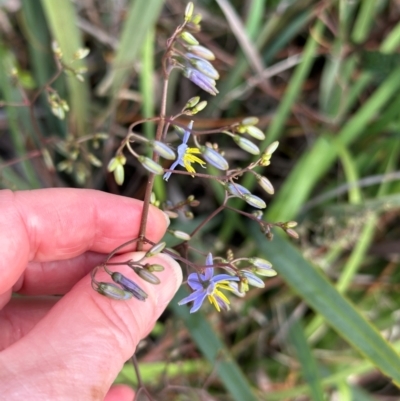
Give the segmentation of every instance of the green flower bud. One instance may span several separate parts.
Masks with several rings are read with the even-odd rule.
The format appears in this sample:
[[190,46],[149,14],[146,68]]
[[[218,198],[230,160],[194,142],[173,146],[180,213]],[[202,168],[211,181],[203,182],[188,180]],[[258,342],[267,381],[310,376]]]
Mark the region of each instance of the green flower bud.
[[199,45],[199,43],[195,37],[193,35],[186,31],[185,31],[181,33],[180,36],[184,41],[190,45]]
[[238,135],[234,135],[233,139],[237,144],[238,146],[247,152],[254,155],[258,155],[260,153],[260,149],[252,142],[249,140]]
[[200,150],[204,158],[208,163],[221,170],[227,170],[229,167],[229,165],[225,158],[218,152],[215,150],[209,147],[205,146],[200,146]]
[[90,53],[90,49],[88,48],[80,48],[82,49],[78,49],[73,55],[73,60],[80,60],[86,57]]
[[136,268],[133,268],[136,274],[144,280],[154,285],[160,284],[160,279],[148,270],[143,268],[139,268],[135,267]]
[[274,194],[274,188],[271,183],[266,177],[262,176],[257,176],[257,181],[260,186],[269,194]]
[[175,160],[176,156],[174,152],[169,146],[162,142],[154,140],[149,142],[150,146],[152,146],[155,152],[159,154],[162,157],[168,160]]
[[100,167],[102,166],[102,162],[94,155],[92,153],[88,153],[87,157],[88,157],[89,162],[94,166],[96,167]]
[[272,143],[265,149],[264,154],[268,155],[272,155],[278,147],[279,146],[279,142],[277,141],[275,141]]
[[165,270],[164,266],[163,266],[159,264],[146,264],[145,268],[149,271],[152,272],[161,272]]
[[186,7],[184,17],[185,15],[185,22],[189,22],[191,19],[193,15],[194,8],[194,4],[191,2],[189,2]]
[[256,117],[247,117],[241,121],[241,125],[244,126],[250,126],[257,125],[259,121],[260,120]]
[[246,202],[247,203],[252,206],[259,209],[263,209],[267,207],[266,203],[260,198],[252,194],[244,194],[242,197]]
[[184,108],[185,109],[191,108],[195,106],[199,103],[200,99],[200,97],[198,96],[194,97],[192,97],[192,98],[188,100]]
[[151,249],[146,252],[145,257],[148,258],[158,254],[163,251],[166,246],[166,242],[161,242],[161,243],[154,245]]
[[273,269],[269,269],[267,270],[259,268],[255,268],[257,269],[254,269],[255,273],[261,276],[268,277],[273,277],[277,275],[277,272]]
[[201,22],[202,18],[202,15],[200,14],[195,14],[192,18],[191,20],[192,24],[197,25]]
[[297,226],[299,224],[295,221],[288,221],[290,222],[286,222],[285,225],[286,228],[293,228]]
[[246,133],[252,137],[259,140],[263,140],[265,139],[265,135],[263,131],[261,131],[258,127],[254,126],[247,126],[245,130]]
[[115,284],[111,283],[101,282],[97,284],[97,286],[96,291],[101,294],[104,295],[109,298],[116,300],[128,300],[130,299],[134,296],[131,292],[124,290]]
[[189,46],[188,49],[190,52],[206,60],[213,61],[211,60],[215,60],[215,56],[213,52],[206,48],[202,46]]
[[201,101],[201,102],[196,105],[196,106],[191,109],[191,115],[196,114],[206,108],[207,104],[207,101]]
[[191,236],[185,232],[178,230],[169,230],[170,233],[177,238],[185,241],[189,241],[191,238]]
[[270,270],[272,268],[272,264],[267,260],[261,258],[255,257],[254,258],[250,258],[248,259],[249,263],[256,267],[260,269],[266,270]]
[[161,175],[164,173],[164,169],[161,166],[151,159],[147,157],[144,156],[140,156],[139,155],[138,160],[143,166],[146,169],[152,173],[153,173],[157,175]]

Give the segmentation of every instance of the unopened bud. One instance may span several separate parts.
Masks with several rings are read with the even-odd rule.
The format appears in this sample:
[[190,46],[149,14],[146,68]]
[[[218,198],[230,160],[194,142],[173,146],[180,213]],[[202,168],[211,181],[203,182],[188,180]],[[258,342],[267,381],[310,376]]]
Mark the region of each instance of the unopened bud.
[[146,252],[145,257],[148,258],[156,255],[163,251],[166,246],[166,242],[162,242],[160,243],[155,245]]
[[249,258],[248,261],[254,266],[260,269],[268,270],[272,268],[272,264],[267,260],[261,258],[255,257],[253,258]]
[[225,158],[218,152],[215,150],[209,147],[205,146],[200,146],[200,150],[203,156],[206,161],[207,162],[213,166],[221,170],[227,170],[229,167],[229,165]]
[[297,226],[299,224],[295,221],[288,221],[290,222],[286,222],[285,225],[286,228],[293,228]]
[[249,126],[256,125],[258,124],[259,120],[257,117],[247,117],[241,121],[241,125],[245,126]]
[[235,142],[236,142],[238,146],[247,152],[254,155],[258,155],[260,153],[260,149],[252,142],[246,138],[244,138],[238,135],[235,135],[233,138]]
[[128,291],[133,294],[134,297],[138,299],[144,301],[148,296],[138,285],[131,280],[124,276],[120,273],[119,272],[115,272],[111,274],[111,276],[112,280],[116,283],[120,285],[124,290]]
[[184,17],[185,15],[185,21],[188,22],[190,21],[193,15],[194,7],[194,6],[193,2],[189,2],[186,7]]
[[90,53],[90,49],[88,48],[80,48],[82,49],[78,49],[73,55],[73,60],[80,60],[84,58]]
[[163,210],[164,213],[170,218],[175,219],[173,218],[178,218],[179,216],[179,214],[177,212],[168,210]]
[[159,264],[146,264],[145,267],[149,272],[161,272],[165,270],[164,266],[163,266]]
[[274,194],[274,188],[271,183],[266,177],[262,176],[257,176],[257,181],[258,183],[267,193],[271,195]]
[[162,142],[154,140],[149,142],[150,146],[152,146],[155,152],[159,154],[162,157],[168,160],[175,160],[176,156],[174,152],[169,146]]
[[184,213],[186,218],[189,219],[193,219],[194,216],[192,212],[190,211],[185,211]]
[[265,150],[264,153],[268,155],[272,155],[278,147],[279,146],[279,142],[277,141],[275,141],[269,145]]
[[206,60],[213,61],[211,60],[215,60],[215,56],[213,52],[208,49],[204,47],[199,45],[200,46],[189,46],[188,49],[190,52]]
[[100,167],[102,166],[102,162],[94,155],[92,153],[88,153],[87,156],[89,161],[92,165],[96,167]]
[[188,100],[184,108],[185,109],[191,108],[195,106],[199,103],[200,99],[200,97],[198,96],[194,97],[192,97],[192,98]]
[[185,31],[181,33],[180,36],[184,41],[190,45],[199,45],[199,43],[195,37],[193,35],[186,31]]
[[189,241],[191,238],[191,236],[185,232],[178,230],[169,230],[170,233],[177,238],[185,241]]
[[199,103],[194,107],[190,110],[191,114],[196,114],[206,108],[207,104],[207,101],[202,101]]
[[267,207],[266,203],[262,199],[255,195],[251,194],[246,194],[241,197],[247,202],[245,203],[247,203],[252,206],[259,209],[263,209]]
[[299,238],[299,234],[294,230],[290,228],[286,230],[285,230],[287,234],[291,237],[295,239],[298,239]]
[[143,279],[151,284],[155,285],[160,284],[160,279],[155,275],[148,270],[143,268],[135,267],[133,269],[137,275]]
[[226,188],[228,191],[230,193],[235,196],[240,197],[242,197],[247,194],[250,194],[250,191],[246,188],[239,184],[235,183],[236,184],[230,183],[229,182],[226,186]]
[[245,130],[246,133],[252,137],[259,140],[263,140],[265,139],[265,135],[263,131],[261,131],[258,127],[254,126],[247,126]]
[[146,169],[152,173],[153,173],[157,175],[161,175],[164,173],[164,169],[161,166],[151,159],[147,157],[144,156],[140,156],[139,155],[138,160],[143,166]]
[[218,72],[209,61],[203,59],[198,57],[191,53],[187,53],[186,56],[190,58],[190,63],[195,66],[197,70],[204,74],[206,76],[214,80],[218,80],[220,76]]
[[132,293],[121,288],[115,284],[111,283],[101,282],[97,284],[97,286],[96,291],[103,295],[104,295],[109,298],[116,300],[127,300],[131,299],[133,295]]

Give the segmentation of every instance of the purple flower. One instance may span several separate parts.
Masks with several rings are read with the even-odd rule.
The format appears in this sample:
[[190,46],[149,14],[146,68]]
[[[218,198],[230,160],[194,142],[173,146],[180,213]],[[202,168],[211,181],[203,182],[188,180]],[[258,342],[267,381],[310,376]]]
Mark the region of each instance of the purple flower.
[[[199,310],[203,303],[206,297],[208,297],[209,301],[214,305],[218,312],[222,309],[229,310],[229,301],[225,294],[220,291],[220,289],[225,289],[231,291],[233,290],[229,285],[229,281],[239,281],[238,277],[227,275],[229,274],[221,274],[214,276],[214,267],[206,267],[203,274],[199,273],[191,273],[188,278],[187,283],[194,292],[187,297],[181,300],[178,304],[183,305],[193,301],[193,305],[189,313],[193,313]],[[205,266],[213,266],[213,257],[211,253],[209,253],[206,259]]]
[[216,88],[216,83],[214,79],[210,78],[201,72],[196,69],[195,69],[188,66],[183,69],[183,74],[195,84],[205,91],[215,96],[218,92]]

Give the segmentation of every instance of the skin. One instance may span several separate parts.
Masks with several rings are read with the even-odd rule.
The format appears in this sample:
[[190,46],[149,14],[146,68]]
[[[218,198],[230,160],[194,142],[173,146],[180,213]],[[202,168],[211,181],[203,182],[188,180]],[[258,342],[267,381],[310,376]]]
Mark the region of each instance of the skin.
[[[139,341],[147,335],[177,290],[182,280],[181,268],[173,259],[165,255],[158,255],[148,260],[163,265],[166,269],[158,275],[162,283],[156,286],[143,281],[130,269],[124,266],[113,267],[137,283],[150,295],[144,303],[134,298],[128,301],[111,300],[92,290],[90,282],[90,271],[105,259],[105,255],[121,244],[137,236],[143,202],[92,190],[64,189],[45,189],[23,192],[0,191],[0,303],[0,393],[3,400],[89,400],[124,401],[133,399],[134,391],[126,386],[110,387],[125,361],[132,356]],[[152,207],[149,214],[147,237],[155,243],[161,239],[169,223],[163,212]],[[133,244],[112,260],[117,261],[139,258],[143,253],[134,251]],[[109,276],[100,271],[96,279],[110,282]],[[11,292],[24,296],[11,298]]]

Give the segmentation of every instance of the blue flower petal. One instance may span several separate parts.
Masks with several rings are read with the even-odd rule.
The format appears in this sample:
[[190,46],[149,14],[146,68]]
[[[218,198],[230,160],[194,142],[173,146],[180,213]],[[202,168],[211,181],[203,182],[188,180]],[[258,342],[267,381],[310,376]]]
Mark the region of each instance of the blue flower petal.
[[214,283],[217,283],[221,281],[238,281],[240,280],[238,277],[229,275],[227,274],[220,274],[211,278],[210,281]]
[[187,144],[188,141],[190,137],[192,128],[193,126],[193,119],[188,125],[188,130],[185,130],[183,139],[182,144]]
[[198,291],[191,293],[191,294],[180,301],[179,300],[178,305],[182,305],[186,304],[195,300],[200,296],[199,291]]
[[190,308],[190,313],[194,313],[198,311],[202,305],[207,295],[208,294],[204,291],[200,292],[198,292],[198,296],[197,297],[194,301],[194,303],[191,309]]

